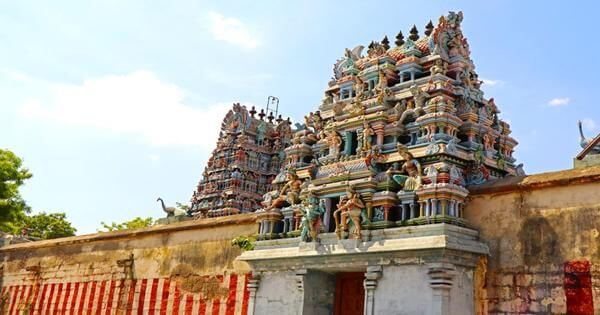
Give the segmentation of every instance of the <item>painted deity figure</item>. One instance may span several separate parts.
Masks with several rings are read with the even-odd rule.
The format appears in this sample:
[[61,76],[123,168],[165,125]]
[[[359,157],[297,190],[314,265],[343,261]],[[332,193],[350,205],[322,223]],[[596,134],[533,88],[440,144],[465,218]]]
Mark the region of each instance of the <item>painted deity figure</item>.
[[436,74],[445,74],[447,68],[442,59],[438,59],[434,62],[436,63],[431,67],[430,72],[432,76]]
[[376,93],[378,94],[377,101],[380,105],[383,101],[385,94],[386,90],[388,87],[388,79],[384,71],[383,70],[379,70],[379,76],[377,85],[375,89]]
[[303,198],[301,210],[303,214],[301,226],[301,239],[306,242],[309,241],[316,241],[321,225],[322,220],[322,216],[325,212],[325,208],[323,204],[324,201],[319,202],[319,200],[311,190],[307,196]]
[[362,100],[364,97],[365,82],[358,76],[356,76],[355,79],[354,89],[357,101],[358,100]]
[[334,157],[338,157],[340,153],[340,146],[342,142],[342,138],[338,135],[336,131],[332,130],[328,134],[327,138],[327,142],[329,146],[329,155]]
[[[296,173],[294,169],[289,169],[286,174],[286,178],[287,182],[283,185],[276,195],[276,198],[271,201],[265,210],[271,210],[283,206],[286,202],[291,205],[299,204],[299,197],[301,189],[302,182],[299,178]],[[271,198],[273,197],[271,194]]]
[[351,238],[360,239],[361,235],[361,227],[362,211],[365,207],[365,206],[358,193],[351,187],[349,187],[346,192],[347,195],[341,199],[336,210],[333,214],[336,226],[335,232],[340,239],[341,237],[341,233],[348,230],[348,223],[352,222],[353,226],[353,230],[351,234]]
[[390,169],[386,172],[388,176],[391,176],[393,180],[397,182],[401,186],[403,191],[414,191],[420,188],[422,184],[422,170],[420,164],[409,151],[407,147],[401,144],[397,145],[398,152],[405,161],[400,170],[401,171],[397,171]]
[[364,122],[363,126],[364,128],[362,134],[362,150],[365,151],[370,151],[371,149],[372,136],[375,134],[374,131],[367,122]]

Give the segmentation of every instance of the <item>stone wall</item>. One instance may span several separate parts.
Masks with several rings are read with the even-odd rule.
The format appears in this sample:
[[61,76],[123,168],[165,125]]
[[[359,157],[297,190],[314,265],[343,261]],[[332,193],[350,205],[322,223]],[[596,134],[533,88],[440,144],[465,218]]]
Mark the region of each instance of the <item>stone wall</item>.
[[541,314],[600,314],[600,167],[595,167],[534,175],[523,178],[515,178],[485,185],[471,191],[471,199],[465,212],[468,221],[480,231],[482,240],[490,249],[487,268],[480,266],[478,272],[487,274],[477,293],[479,313],[502,314],[526,313]]
[[241,253],[240,249],[231,245],[231,240],[236,236],[253,234],[256,229],[254,215],[239,215],[230,217],[184,222],[138,230],[102,233],[54,240],[12,245],[0,248],[2,297],[0,301],[1,313],[18,314],[24,313],[47,314],[123,314],[127,313],[162,314],[247,314],[249,292],[246,288],[249,277],[249,269],[246,263],[234,260]]

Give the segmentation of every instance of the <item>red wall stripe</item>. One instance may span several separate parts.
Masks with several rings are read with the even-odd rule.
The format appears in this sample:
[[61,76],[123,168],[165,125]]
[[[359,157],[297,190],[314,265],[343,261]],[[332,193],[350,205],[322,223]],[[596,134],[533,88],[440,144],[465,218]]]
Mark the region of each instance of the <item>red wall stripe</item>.
[[206,301],[204,297],[201,293],[199,296],[199,306],[198,315],[205,315],[206,313]]
[[103,281],[101,281],[100,290],[98,296],[98,300],[96,304],[96,310],[95,314],[97,315],[101,314],[103,304],[107,281],[105,280]]
[[594,315],[592,283],[591,272],[590,273],[591,266],[589,261],[571,261],[564,264],[564,287],[566,298],[567,310],[567,314],[574,315]]
[[229,295],[227,300],[226,309],[226,315],[234,315],[235,309],[237,289],[238,277],[236,274],[230,274],[229,291]]
[[50,286],[50,289],[47,296],[42,296],[42,301],[43,303],[41,309],[42,314],[47,314],[50,308],[50,304],[52,300],[52,298],[54,294],[56,283],[52,283],[48,286]]
[[217,281],[228,286],[228,297],[215,298],[211,301],[206,299],[202,294],[183,294],[178,284],[167,278],[158,278],[131,280],[112,280],[54,283],[42,284],[34,282],[30,285],[15,285],[3,287],[0,292],[10,295],[8,309],[9,314],[16,314],[29,305],[29,314],[112,314],[124,311],[129,314],[133,313],[140,314],[167,315],[167,309],[173,302],[171,314],[218,314],[221,310],[226,315],[236,315],[236,305],[241,314],[247,314],[249,295],[247,288],[250,275],[244,275],[230,274],[228,280],[221,275],[203,277],[207,280],[216,276]]
[[66,313],[67,309],[67,303],[70,297],[71,284],[70,282],[66,284],[66,287],[63,301],[62,302],[61,308],[60,308],[63,314]]
[[156,302],[157,293],[158,289],[159,279],[155,278],[153,280],[152,278],[150,297],[148,308],[148,313],[149,315],[153,315],[155,314]]
[[52,302],[51,300],[51,304],[50,308],[52,309],[52,314],[57,314],[60,307],[60,303],[62,295],[63,295],[63,283],[59,283],[57,289],[55,293],[55,298]]
[[32,314],[36,311],[41,311],[42,305],[43,305],[43,301],[49,285],[48,284],[44,284],[42,287],[42,289],[41,294],[39,294],[36,300],[35,306],[31,313]]
[[[219,314],[220,302],[221,302],[219,298],[214,298],[213,301],[212,314],[217,315]],[[221,275],[217,275],[216,277],[218,282],[221,283],[223,282],[223,276]]]
[[146,290],[147,286],[147,283],[148,279],[142,279],[140,289],[137,308],[137,314],[143,314]]
[[111,314],[112,309],[112,305],[114,298],[116,282],[113,280],[110,281],[108,296],[107,299],[107,305],[105,314]]
[[9,288],[9,292],[11,301],[10,303],[9,314],[13,314],[14,309],[15,309],[19,286],[18,285],[16,286],[12,286]]
[[71,300],[71,303],[69,307],[70,313],[71,314],[75,313],[77,298],[80,295],[78,295],[80,284],[79,282],[75,282],[74,286],[73,293]]
[[166,278],[165,280],[164,278],[162,293],[160,311],[160,315],[166,315],[168,303],[170,283],[170,279]]
[[185,307],[184,314],[186,315],[190,315],[192,314],[193,304],[193,296],[191,295],[187,295],[185,302]]
[[181,294],[179,288],[179,287],[176,283],[175,287],[174,298],[172,312],[174,314],[179,314],[179,309]]
[[133,280],[130,280],[130,285],[128,295],[127,305],[126,310],[127,310],[127,314],[132,314],[133,308],[134,298],[137,282],[135,279],[131,279]]
[[82,285],[83,285],[82,289],[82,293],[80,297],[79,298],[79,302],[77,308],[77,314],[79,315],[83,314],[83,311],[85,299],[89,283],[90,282],[83,282]]
[[19,306],[23,304],[24,302],[24,300],[25,292],[28,286],[24,285],[22,285],[20,290],[18,299],[16,303],[16,311],[19,312]]
[[87,305],[86,314],[91,314],[93,306],[93,303],[96,296],[96,285],[97,285],[96,281],[91,281],[91,288],[88,301],[87,300]]
[[248,313],[249,298],[249,294],[248,285],[251,275],[252,274],[246,274],[245,276],[244,293],[242,303],[242,314],[244,314],[244,315]]

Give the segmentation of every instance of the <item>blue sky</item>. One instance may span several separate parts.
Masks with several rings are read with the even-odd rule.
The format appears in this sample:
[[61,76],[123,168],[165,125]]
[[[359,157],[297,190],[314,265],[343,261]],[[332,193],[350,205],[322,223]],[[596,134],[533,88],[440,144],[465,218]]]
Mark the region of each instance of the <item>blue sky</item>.
[[414,23],[422,31],[425,24],[450,10],[464,11],[463,31],[470,44],[471,51],[487,97],[494,97],[503,117],[511,123],[514,137],[520,142],[515,155],[529,173],[571,168],[571,158],[579,151],[576,121],[582,118],[588,138],[600,132],[600,111],[596,95],[600,66],[596,59],[600,46],[594,23],[599,6],[592,2],[512,1],[302,1],[239,1],[0,1],[0,96],[0,147],[11,149],[22,157],[35,176],[23,188],[23,195],[35,211],[64,211],[81,233],[95,232],[101,221],[120,221],[139,216],[163,216],[155,198],[163,197],[168,204],[188,201],[215,142],[222,116],[234,101],[262,106],[270,94],[280,97],[280,111],[296,120],[318,106],[335,60],[341,57],[345,47],[365,45],[386,35],[392,39],[400,29],[406,34]]

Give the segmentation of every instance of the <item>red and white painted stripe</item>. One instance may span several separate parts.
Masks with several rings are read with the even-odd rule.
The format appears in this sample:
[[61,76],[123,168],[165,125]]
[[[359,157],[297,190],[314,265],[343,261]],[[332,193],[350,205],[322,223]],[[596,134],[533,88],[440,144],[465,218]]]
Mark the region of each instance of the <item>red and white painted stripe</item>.
[[218,297],[207,299],[200,293],[184,292],[174,279],[161,278],[126,280],[103,280],[80,282],[16,284],[4,286],[0,291],[2,295],[9,303],[4,309],[9,315],[32,314],[67,314],[71,315],[92,314],[98,315],[127,314],[144,314],[159,315],[174,314],[207,315],[228,315],[247,314],[249,294],[247,287],[249,274],[229,274],[227,275],[207,276],[203,279],[208,280],[212,277],[221,283],[221,288],[228,288],[228,296]]

